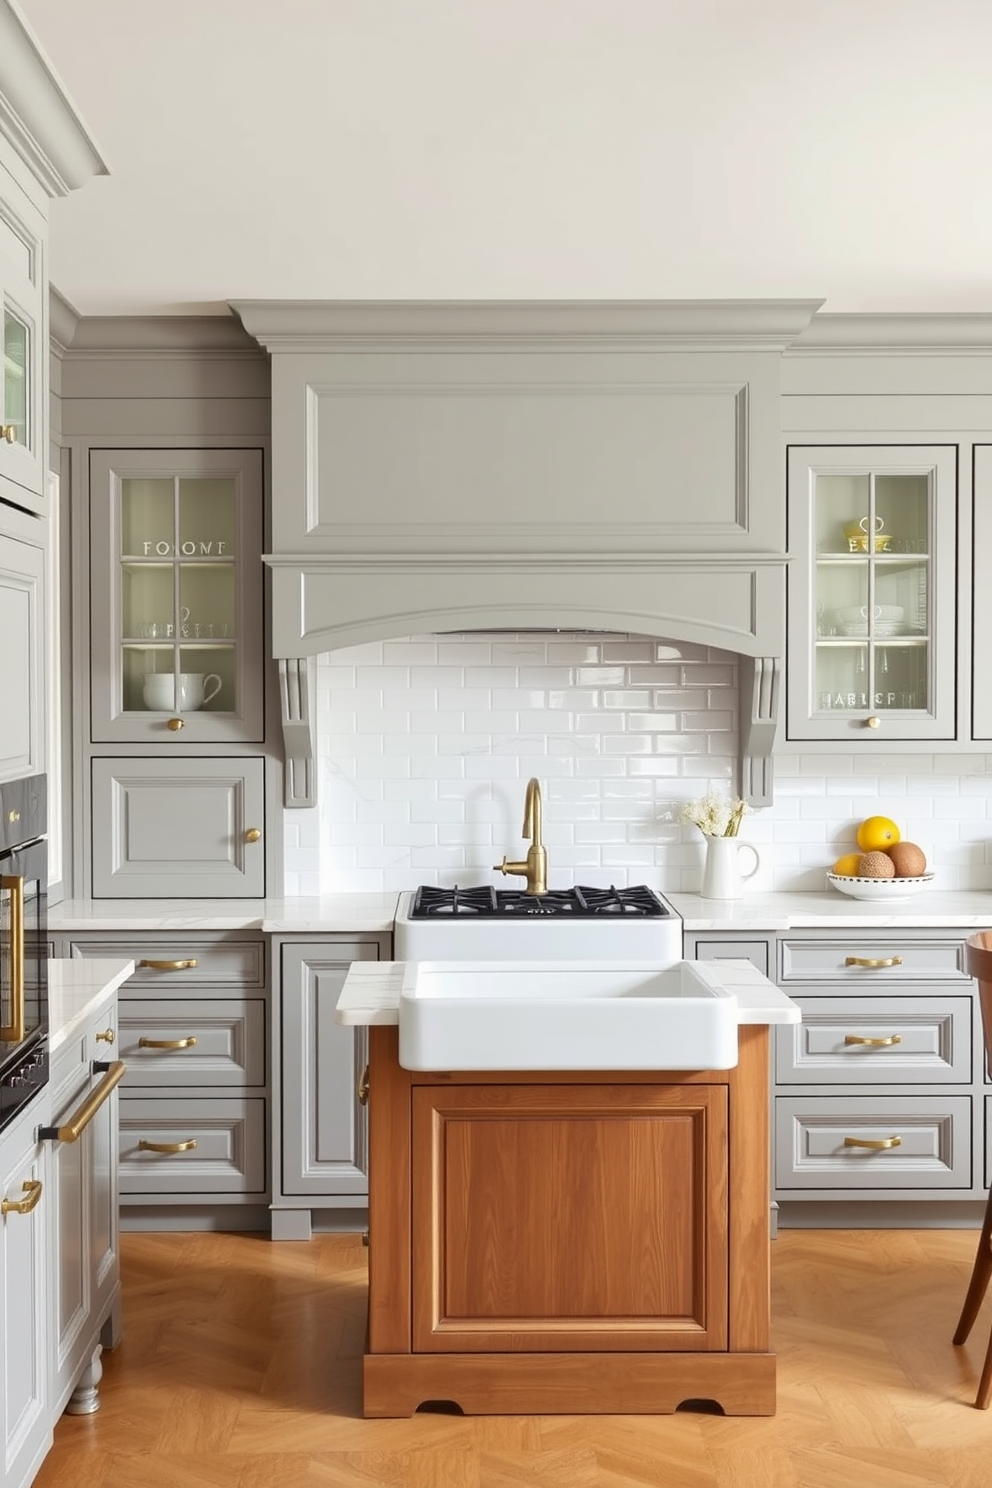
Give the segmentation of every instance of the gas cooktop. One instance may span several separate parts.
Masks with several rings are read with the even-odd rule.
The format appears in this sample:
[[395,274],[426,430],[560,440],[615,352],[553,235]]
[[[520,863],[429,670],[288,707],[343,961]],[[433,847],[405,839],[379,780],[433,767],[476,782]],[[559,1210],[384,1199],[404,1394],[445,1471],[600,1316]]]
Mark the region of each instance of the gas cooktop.
[[490,917],[537,917],[550,916],[580,918],[603,917],[664,918],[672,912],[651,888],[643,886],[604,889],[578,886],[537,896],[518,890],[500,890],[487,886],[468,888],[441,888],[422,886],[415,891],[409,914],[410,919]]

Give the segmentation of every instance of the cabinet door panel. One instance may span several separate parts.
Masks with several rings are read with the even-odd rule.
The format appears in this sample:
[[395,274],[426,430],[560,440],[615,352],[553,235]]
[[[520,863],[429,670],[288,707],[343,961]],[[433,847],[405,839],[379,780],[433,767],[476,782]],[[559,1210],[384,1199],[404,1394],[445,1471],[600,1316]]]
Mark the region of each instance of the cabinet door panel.
[[971,1188],[971,1099],[967,1096],[875,1096],[860,1093],[856,1095],[788,1097],[776,1098],[776,1183],[780,1192],[854,1189],[873,1197],[880,1192],[907,1191],[966,1190]]
[[202,758],[125,760],[93,759],[93,897],[233,897],[262,898],[265,891],[265,841],[246,842],[246,833],[264,822],[264,761],[260,759],[219,760]]
[[[9,531],[0,533],[0,635],[3,644],[2,695],[0,702],[0,781],[44,772],[45,718],[44,700],[45,632],[44,585],[45,549],[41,540],[41,521],[16,514],[0,512],[0,521]],[[30,541],[20,533],[27,524],[40,530],[37,539]],[[17,535],[11,530],[16,523]]]
[[989,581],[992,570],[992,445],[980,445],[974,449],[974,514],[973,519],[974,565],[972,646],[973,734],[976,739],[992,740],[992,695],[987,664],[983,664],[989,639],[992,634],[992,585]]
[[9,1128],[0,1142],[0,1198],[19,1203],[31,1196],[25,1185],[41,1185],[40,1199],[30,1213],[7,1212],[0,1219],[0,1352],[0,1460],[4,1470],[3,1482],[26,1480],[29,1467],[51,1441],[49,1395],[48,1228],[51,1222],[48,1154],[34,1139],[35,1126],[47,1120],[47,1093]]
[[422,1087],[413,1090],[413,1349],[419,1351],[723,1350],[727,1348],[727,1089],[723,1087],[496,1086]]
[[265,1100],[238,1097],[150,1099],[127,1097],[120,1104],[120,1169],[122,1194],[147,1196],[172,1195],[223,1202],[226,1195],[265,1194]]
[[47,509],[46,472],[48,437],[48,412],[46,404],[48,341],[47,287],[45,257],[46,227],[43,217],[5,168],[0,163],[0,334],[2,338],[3,364],[0,373],[0,423],[6,432],[0,439],[0,497],[40,514]]
[[775,1067],[778,1084],[810,1084],[889,1085],[910,1082],[970,1084],[972,1068],[972,1000],[967,997],[941,997],[935,1007],[933,998],[865,998],[801,997],[802,1023],[777,1029]]

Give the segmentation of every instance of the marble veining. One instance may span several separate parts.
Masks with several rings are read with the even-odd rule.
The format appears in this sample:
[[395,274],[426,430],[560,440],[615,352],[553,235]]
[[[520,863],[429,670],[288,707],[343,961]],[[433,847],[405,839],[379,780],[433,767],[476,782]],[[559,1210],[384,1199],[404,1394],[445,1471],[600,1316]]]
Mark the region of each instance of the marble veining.
[[74,959],[51,959],[48,964],[49,1020],[49,1054],[54,1055],[92,1014],[112,1005],[120,986],[134,973],[134,961],[117,958]]

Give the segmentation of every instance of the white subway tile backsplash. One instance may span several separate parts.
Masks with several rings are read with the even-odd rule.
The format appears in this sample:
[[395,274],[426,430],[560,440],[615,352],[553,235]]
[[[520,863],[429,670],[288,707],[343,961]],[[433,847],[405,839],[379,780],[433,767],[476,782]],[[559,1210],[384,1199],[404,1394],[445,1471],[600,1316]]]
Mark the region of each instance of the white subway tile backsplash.
[[[713,790],[734,794],[738,770],[738,673],[735,655],[691,643],[617,635],[471,635],[399,639],[337,651],[318,659],[316,708],[321,803],[315,811],[286,813],[285,893],[411,888],[417,883],[493,883],[492,862],[525,851],[521,828],[525,782],[535,774],[544,787],[544,826],[553,883],[599,886],[645,881],[674,892],[699,889],[704,847],[699,830],[678,821],[682,802]],[[992,755],[856,753],[777,754],[775,806],[748,814],[741,835],[759,846],[762,862],[751,888],[823,889],[825,871],[839,854],[854,848],[857,823],[867,814],[889,814],[926,851],[943,887],[992,887]]]

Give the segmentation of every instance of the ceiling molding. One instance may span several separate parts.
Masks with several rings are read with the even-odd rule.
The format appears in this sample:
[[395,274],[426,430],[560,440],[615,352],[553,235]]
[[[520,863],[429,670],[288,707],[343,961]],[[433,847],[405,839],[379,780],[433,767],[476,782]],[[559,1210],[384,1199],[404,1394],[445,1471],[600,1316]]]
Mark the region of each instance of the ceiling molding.
[[488,344],[502,349],[586,345],[687,350],[763,350],[780,353],[804,331],[823,301],[790,299],[626,301],[390,301],[241,300],[228,302],[250,333],[269,351],[296,352],[406,349],[470,344],[475,351]]
[[923,354],[989,354],[992,350],[992,313],[921,312],[917,313],[861,313],[817,315],[784,354],[791,356],[832,353]]
[[50,197],[60,197],[81,186],[93,176],[110,174],[107,166],[68,93],[21,13],[7,0],[0,0],[0,129]]
[[[132,355],[136,353],[153,353],[164,356],[194,352],[261,357],[263,353],[255,339],[250,336],[234,316],[155,316],[78,317],[66,354],[73,359],[82,359],[89,355]],[[63,299],[62,305],[72,310]]]
[[54,286],[49,285],[49,332],[51,349],[56,355],[63,356],[73,340],[80,320],[79,314],[70,303]]

